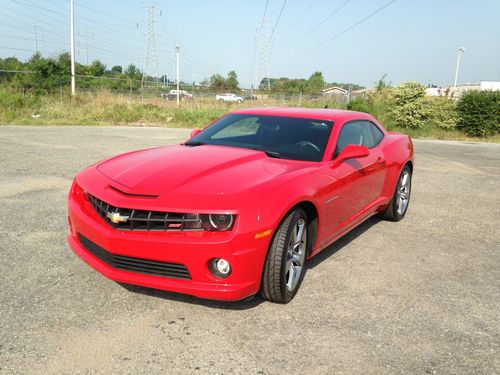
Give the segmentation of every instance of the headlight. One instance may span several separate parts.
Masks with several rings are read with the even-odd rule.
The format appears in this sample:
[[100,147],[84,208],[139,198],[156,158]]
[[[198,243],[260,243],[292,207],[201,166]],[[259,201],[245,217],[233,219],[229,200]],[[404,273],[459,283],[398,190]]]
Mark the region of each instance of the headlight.
[[89,201],[89,197],[87,192],[85,192],[81,186],[74,180],[73,184],[70,190],[70,194],[71,194],[76,198],[80,198],[80,197],[88,201]]
[[231,229],[234,223],[235,219],[235,215],[227,214],[205,214],[199,215],[204,229],[208,231],[227,231]]

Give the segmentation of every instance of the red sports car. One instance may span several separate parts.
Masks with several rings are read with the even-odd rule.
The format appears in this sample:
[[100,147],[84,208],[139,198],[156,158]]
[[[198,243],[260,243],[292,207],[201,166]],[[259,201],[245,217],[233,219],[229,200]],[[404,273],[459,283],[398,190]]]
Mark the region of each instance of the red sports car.
[[386,131],[371,115],[357,112],[323,109],[279,108],[260,108],[235,111],[220,118],[204,129],[193,131],[191,139],[182,144],[136,151],[117,156],[93,165],[77,175],[69,193],[69,244],[83,260],[107,277],[115,281],[188,294],[210,299],[239,300],[260,292],[267,300],[283,303],[290,301],[298,290],[305,273],[306,261],[350,230],[376,213],[392,221],[402,220],[407,210],[410,197],[414,152],[409,136]]

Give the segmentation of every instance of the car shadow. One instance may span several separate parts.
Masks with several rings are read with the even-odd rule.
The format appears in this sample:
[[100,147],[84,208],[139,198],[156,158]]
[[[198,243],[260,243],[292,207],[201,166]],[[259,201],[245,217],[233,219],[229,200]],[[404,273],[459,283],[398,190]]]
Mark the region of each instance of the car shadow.
[[381,221],[383,220],[377,217],[378,216],[373,216],[358,226],[354,228],[343,236],[316,255],[307,262],[307,269],[313,269],[327,259],[335,254],[342,249],[351,242]]
[[[251,309],[256,307],[266,301],[258,294],[239,301],[222,301],[203,299],[189,295],[171,292],[128,284],[122,283],[116,283],[130,292],[172,301],[190,304],[194,304],[222,310],[244,310]],[[353,229],[342,237],[326,248],[307,262],[307,269],[312,269],[319,265],[324,261],[341,250],[347,245],[382,220],[375,216],[367,220]]]
[[253,308],[264,302],[263,298],[258,294],[239,301],[221,301],[204,299],[189,295],[171,292],[123,283],[117,283],[130,292],[141,294],[152,297],[184,303],[201,305],[206,307],[224,310],[245,310]]

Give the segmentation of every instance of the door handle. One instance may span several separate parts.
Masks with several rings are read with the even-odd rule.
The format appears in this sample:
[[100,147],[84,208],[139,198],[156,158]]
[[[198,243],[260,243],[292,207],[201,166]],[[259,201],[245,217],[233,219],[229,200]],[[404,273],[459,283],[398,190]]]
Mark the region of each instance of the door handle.
[[376,162],[379,164],[381,164],[385,163],[385,159],[384,158],[379,156],[380,157],[378,157]]

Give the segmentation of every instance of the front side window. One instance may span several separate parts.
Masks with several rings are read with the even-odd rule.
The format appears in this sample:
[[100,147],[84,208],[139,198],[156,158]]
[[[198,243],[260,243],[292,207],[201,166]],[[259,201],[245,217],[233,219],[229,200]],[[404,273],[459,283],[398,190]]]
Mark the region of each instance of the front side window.
[[368,121],[352,121],[343,126],[339,136],[335,150],[334,157],[336,157],[348,144],[357,145],[363,145],[369,148],[372,148],[379,144],[383,137],[382,131],[374,124]]
[[269,156],[286,159],[310,161],[321,161],[323,157],[333,125],[332,121],[325,121],[321,120],[258,115],[231,114],[222,118],[211,125],[189,141],[185,143],[186,146],[211,145],[218,145],[254,149],[266,152]]

